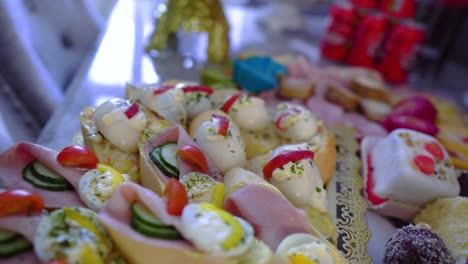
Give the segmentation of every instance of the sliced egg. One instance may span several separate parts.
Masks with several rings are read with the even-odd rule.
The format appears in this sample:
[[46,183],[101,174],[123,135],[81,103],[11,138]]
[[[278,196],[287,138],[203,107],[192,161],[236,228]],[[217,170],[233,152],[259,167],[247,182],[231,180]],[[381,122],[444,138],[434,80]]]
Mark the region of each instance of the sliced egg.
[[286,103],[282,103],[277,106],[277,112],[275,117],[276,127],[276,131],[282,138],[291,140],[296,141],[303,141],[307,140],[317,133],[320,124],[320,120],[308,110],[302,106],[294,104]]
[[270,119],[266,108],[263,99],[257,97],[245,95],[241,95],[234,103],[230,108],[228,113],[238,126],[242,129],[250,131],[261,131],[270,123]]
[[195,141],[206,155],[212,160],[218,169],[223,173],[234,167],[243,167],[246,163],[245,145],[240,135],[239,127],[232,122],[229,122],[229,126],[227,134],[226,136],[216,134],[217,128],[215,123],[211,120],[203,123],[197,129],[195,136]]
[[193,203],[211,202],[213,193],[213,189],[216,182],[213,178],[205,174],[196,172],[191,172],[181,177],[179,181],[180,181],[187,191],[188,197],[190,202]]
[[147,124],[147,119],[145,114],[142,110],[138,110],[138,112],[130,118],[125,113],[131,105],[130,101],[118,98],[114,98],[98,106],[94,112],[93,118],[97,128],[104,136],[107,139],[115,146],[126,152],[136,152],[138,149],[137,144]]
[[222,209],[218,208],[212,204],[205,203],[199,204],[190,204],[185,207],[182,213],[181,220],[181,226],[180,230],[184,237],[192,242],[197,249],[211,254],[232,257],[240,256],[249,250],[254,238],[254,231],[251,225],[242,219],[234,216]]
[[317,238],[309,234],[301,233],[297,233],[288,236],[281,242],[277,249],[275,254],[278,257],[282,264],[335,264],[335,253],[331,250],[329,245]]
[[139,99],[144,105],[165,119],[172,124],[185,124],[187,117],[187,113],[184,104],[184,94],[182,90],[178,89],[170,89],[161,93],[154,93],[154,88],[148,88],[141,94]]
[[54,260],[62,260],[68,263],[90,263],[86,260],[93,260],[93,263],[104,263],[104,259],[108,257],[112,250],[112,241],[105,228],[98,218],[97,214],[89,209],[67,207],[54,211],[49,215],[43,216],[38,226],[34,239],[34,250],[36,255],[42,263]]
[[107,201],[111,196],[117,185],[118,185],[126,179],[119,172],[112,168],[106,165],[98,164],[97,169],[93,169],[88,171],[80,177],[79,184],[79,195],[82,201],[91,209],[98,212],[103,208]]

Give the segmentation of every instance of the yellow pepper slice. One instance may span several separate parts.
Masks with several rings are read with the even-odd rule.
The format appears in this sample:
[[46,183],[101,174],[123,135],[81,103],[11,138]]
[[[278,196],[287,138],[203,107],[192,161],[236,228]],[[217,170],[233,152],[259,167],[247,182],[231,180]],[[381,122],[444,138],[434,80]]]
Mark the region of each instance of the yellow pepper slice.
[[317,262],[311,260],[306,257],[305,255],[301,254],[294,254],[292,255],[288,255],[288,258],[291,264],[317,264]]
[[203,210],[212,211],[218,214],[222,219],[225,222],[232,228],[231,232],[223,242],[222,245],[225,250],[228,250],[236,246],[240,242],[244,235],[244,230],[242,226],[238,220],[232,215],[226,211],[217,207],[213,204],[209,203],[201,203],[200,206]]
[[211,200],[214,205],[219,208],[222,208],[224,200],[225,191],[224,190],[224,184],[221,182],[216,182],[213,188],[213,192],[212,195]]
[[125,181],[125,179],[120,172],[109,166],[104,164],[98,163],[96,169],[97,167],[97,170],[103,173],[108,172],[106,171],[110,172],[112,181],[112,191],[114,191],[116,187],[120,184]]
[[109,243],[110,241],[104,237],[102,233],[98,230],[91,220],[90,220],[82,215],[77,211],[72,208],[66,207],[62,210],[64,210],[66,220],[75,222],[77,224],[82,228],[88,230],[94,234],[100,241],[100,242],[105,244],[106,246],[110,246]]
[[85,245],[82,249],[81,251],[80,258],[81,263],[86,264],[104,264],[104,262],[100,256],[88,245]]

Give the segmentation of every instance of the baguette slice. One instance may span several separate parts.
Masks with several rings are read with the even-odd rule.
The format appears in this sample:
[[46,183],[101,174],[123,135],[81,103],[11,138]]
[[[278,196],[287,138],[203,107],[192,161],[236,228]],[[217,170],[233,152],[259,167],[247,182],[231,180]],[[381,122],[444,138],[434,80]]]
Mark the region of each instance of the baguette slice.
[[385,85],[381,81],[370,78],[364,75],[360,75],[352,79],[350,83],[350,89],[355,93],[363,97],[387,103],[390,103],[390,95],[388,90]]
[[280,76],[280,84],[279,95],[285,98],[292,99],[306,99],[313,95],[315,87],[314,81],[308,79],[289,77]]
[[360,99],[357,95],[350,91],[346,88],[341,86],[342,85],[336,85],[332,83],[329,83],[325,93],[325,98],[329,101],[336,104],[340,105],[346,111],[354,111],[358,108]]
[[360,103],[360,109],[363,114],[369,119],[375,121],[380,121],[384,119],[391,111],[392,110],[390,105],[384,102],[375,100],[373,99],[361,98]]

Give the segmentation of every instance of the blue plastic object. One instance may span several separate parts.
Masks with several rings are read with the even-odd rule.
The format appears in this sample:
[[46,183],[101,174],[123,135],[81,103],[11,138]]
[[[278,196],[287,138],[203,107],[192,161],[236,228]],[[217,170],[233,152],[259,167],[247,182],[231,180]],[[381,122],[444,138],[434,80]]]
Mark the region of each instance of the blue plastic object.
[[250,93],[261,93],[259,92],[270,90],[278,86],[278,76],[287,74],[287,70],[285,66],[272,60],[270,57],[264,56],[253,56],[243,60],[238,59],[234,61],[233,76],[234,81]]

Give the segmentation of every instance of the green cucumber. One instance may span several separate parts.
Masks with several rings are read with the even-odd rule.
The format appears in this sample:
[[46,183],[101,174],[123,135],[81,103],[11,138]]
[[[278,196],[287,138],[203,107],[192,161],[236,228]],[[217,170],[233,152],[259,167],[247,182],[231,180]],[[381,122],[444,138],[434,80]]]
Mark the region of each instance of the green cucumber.
[[62,191],[71,190],[73,189],[71,185],[67,182],[66,184],[52,183],[46,182],[38,178],[32,173],[31,169],[31,165],[29,165],[24,168],[22,173],[23,175],[23,179],[28,182],[32,184],[35,187],[46,190],[51,191]]
[[43,181],[51,183],[68,184],[68,181],[64,178],[56,173],[45,166],[40,162],[37,160],[31,163],[31,172],[39,179]]
[[165,165],[161,160],[160,155],[161,147],[158,146],[158,147],[153,148],[149,154],[149,156],[152,161],[165,175],[169,177],[178,178],[179,174],[179,171],[174,170],[171,168]]
[[160,146],[159,145],[160,149],[159,155],[160,153],[160,159],[162,162],[164,164],[175,171],[178,171],[178,167],[177,148],[177,144],[174,142],[169,142]]
[[14,232],[5,230],[0,230],[0,244],[10,241],[20,236]]
[[145,222],[141,221],[136,217],[132,217],[131,220],[131,226],[134,230],[143,235],[150,237],[170,240],[174,240],[181,239],[182,237],[178,230],[173,227],[158,227],[151,225],[146,224]]
[[5,257],[9,257],[18,254],[31,248],[32,248],[32,244],[29,241],[22,237],[18,237],[18,238],[8,242],[9,243],[0,243],[0,258]]
[[148,225],[156,227],[171,227],[172,229],[172,226],[165,223],[161,221],[150,212],[142,203],[138,202],[133,202],[131,205],[132,217],[136,218],[140,221]]

